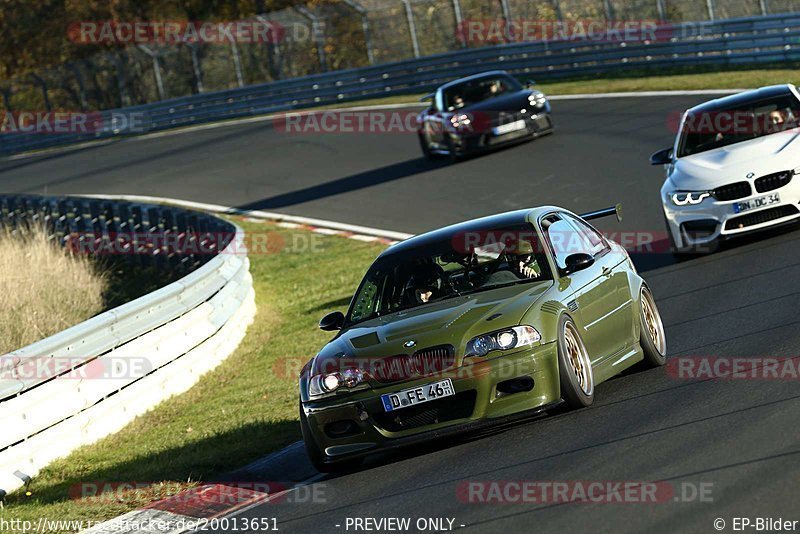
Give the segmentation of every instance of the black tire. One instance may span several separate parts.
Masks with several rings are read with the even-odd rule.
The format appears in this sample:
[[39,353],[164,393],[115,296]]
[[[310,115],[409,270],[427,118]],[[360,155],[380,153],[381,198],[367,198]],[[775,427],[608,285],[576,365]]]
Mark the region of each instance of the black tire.
[[301,405],[299,409],[302,436],[304,441],[305,449],[311,463],[316,470],[322,473],[345,473],[353,471],[362,464],[361,459],[345,460],[334,463],[324,463],[325,456],[311,433],[306,416]]
[[418,137],[421,149],[424,156],[427,160],[431,161],[435,159],[435,154],[433,154],[428,143],[428,142],[423,134],[419,133]]
[[447,149],[447,156],[448,160],[452,163],[456,163],[460,161],[461,157],[456,149],[452,139],[448,134],[445,142]]
[[[559,375],[562,399],[572,408],[579,408],[591,406],[594,400],[594,380],[593,373],[586,348],[579,334],[578,329],[573,320],[568,315],[563,315],[559,322],[558,345],[558,353]],[[583,357],[577,356],[576,360],[583,360],[580,367],[586,371],[580,374],[576,371],[570,356],[576,349],[583,352]],[[587,387],[581,385],[582,380]]]
[[[666,341],[663,324],[652,294],[647,286],[643,286],[640,292],[639,320],[640,322],[640,343],[642,347],[644,355],[643,363],[646,367],[653,368],[663,366],[666,362]],[[648,319],[647,314],[654,314]],[[658,339],[653,337],[658,335]],[[653,319],[656,323],[652,323]]]

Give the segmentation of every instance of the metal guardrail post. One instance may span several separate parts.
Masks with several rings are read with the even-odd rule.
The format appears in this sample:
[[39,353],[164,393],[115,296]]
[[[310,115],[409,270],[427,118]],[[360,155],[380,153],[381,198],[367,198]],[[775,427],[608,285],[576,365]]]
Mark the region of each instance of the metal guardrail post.
[[508,0],[500,0],[501,8],[503,16],[505,26],[504,37],[505,42],[510,42],[511,40],[510,32],[512,31],[512,25],[511,10],[509,5]]
[[295,10],[311,22],[312,35],[316,44],[320,65],[323,72],[327,72],[327,60],[325,50],[325,45],[324,26],[320,18],[307,8],[303,6],[294,6]]
[[202,78],[202,73],[200,64],[197,52],[197,45],[192,43],[184,43],[189,49],[192,63],[193,73],[197,90],[200,94],[204,92],[204,88]]
[[162,77],[160,64],[158,54],[145,45],[139,44],[136,46],[150,57],[152,61],[154,74],[158,93],[159,95],[159,100],[164,100],[166,96],[165,90]]
[[50,101],[49,101],[47,84],[46,84],[45,80],[33,72],[30,77],[34,82],[34,84],[39,86],[42,92],[43,99],[45,108],[48,112],[52,109]]
[[555,12],[556,18],[559,22],[563,22],[564,19],[559,0],[551,0],[552,6]]
[[[466,29],[463,24],[463,17],[460,2],[459,0],[452,0],[456,29],[456,35],[459,35],[459,32],[464,32]],[[463,48],[467,47],[467,39],[465,35],[464,37],[460,38],[457,37],[457,41],[459,45]]]
[[709,19],[710,21],[714,21],[715,19],[715,9],[714,0],[706,0],[707,7]]
[[667,20],[666,12],[666,8],[664,2],[664,0],[656,0],[656,5],[659,18],[660,21],[663,22]]
[[420,49],[413,13],[409,0],[403,0],[403,2],[405,9],[408,26],[415,58],[419,58],[421,54],[420,53]]
[[374,52],[367,9],[354,0],[343,0],[345,4],[349,6],[357,12],[361,16],[362,28],[364,35],[366,50],[369,64],[371,65],[375,63]]
[[243,72],[242,73],[241,60],[239,50],[235,39],[231,39],[231,45],[230,45],[233,64],[238,86],[239,88],[244,87]]
[[613,7],[610,2],[610,0],[603,0],[604,6],[604,10],[606,18],[607,21],[611,21],[614,20],[614,12]]
[[66,66],[73,74],[78,85],[79,91],[80,106],[82,111],[86,111],[88,108],[88,102],[86,98],[85,84],[82,76],[80,71],[74,63],[70,63]]
[[[280,69],[281,62],[279,61],[280,57],[280,47],[273,42],[276,39],[268,39],[265,45],[267,56],[269,73],[273,80],[277,80],[282,78],[281,67]],[[269,20],[261,14],[256,15],[256,19],[266,24],[272,24]]]
[[761,13],[763,15],[768,15],[769,13],[769,9],[768,0],[759,0],[759,4]]
[[127,87],[127,82],[125,74],[125,69],[121,58],[116,54],[110,53],[106,53],[106,58],[111,60],[115,67],[116,80],[120,97],[120,103],[123,108],[131,105],[131,99]]

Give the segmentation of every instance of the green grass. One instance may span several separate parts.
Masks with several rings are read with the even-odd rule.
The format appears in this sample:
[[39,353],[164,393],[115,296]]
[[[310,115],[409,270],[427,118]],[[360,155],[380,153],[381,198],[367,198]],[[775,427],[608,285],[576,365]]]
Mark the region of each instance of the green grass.
[[[268,243],[299,243],[300,252],[287,251],[250,256],[258,309],[256,319],[237,351],[185,394],[167,400],[114,435],[80,449],[44,469],[29,488],[31,496],[19,491],[7,497],[0,518],[38,521],[41,516],[49,519],[98,520],[111,518],[143,504],[155,494],[164,496],[234,469],[301,438],[297,418],[297,372],[331,336],[317,329],[317,321],[325,312],[345,307],[361,276],[383,246],[258,223],[238,222],[249,232],[267,232]],[[164,484],[152,491],[128,493],[121,502],[71,500],[69,490],[82,482],[148,482]]]

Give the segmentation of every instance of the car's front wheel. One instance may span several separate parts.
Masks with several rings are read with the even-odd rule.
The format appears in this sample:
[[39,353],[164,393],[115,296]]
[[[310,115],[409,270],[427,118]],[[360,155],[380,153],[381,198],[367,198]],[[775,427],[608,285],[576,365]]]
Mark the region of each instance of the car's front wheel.
[[426,138],[422,133],[418,133],[418,137],[421,149],[424,156],[427,160],[433,160],[435,157],[434,153],[431,151],[430,146]]
[[640,334],[640,341],[643,351],[645,364],[650,367],[658,367],[666,364],[666,340],[663,322],[651,292],[646,286],[643,286],[640,293],[640,321],[641,325]]
[[453,140],[448,134],[445,138],[445,144],[447,148],[447,157],[451,163],[456,163],[462,158],[462,154],[459,153]]
[[578,408],[590,406],[594,399],[594,378],[590,358],[579,332],[578,328],[569,316],[563,315],[559,324],[558,351],[560,384],[562,397],[571,408]]

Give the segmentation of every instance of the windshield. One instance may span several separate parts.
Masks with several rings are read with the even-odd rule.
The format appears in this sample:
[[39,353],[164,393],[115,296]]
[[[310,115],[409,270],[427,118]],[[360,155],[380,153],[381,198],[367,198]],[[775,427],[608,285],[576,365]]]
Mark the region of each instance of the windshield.
[[347,316],[347,324],[357,323],[402,310],[413,308],[459,296],[516,284],[552,279],[546,258],[537,244],[538,239],[531,225],[518,226],[464,234],[444,242],[429,244],[381,257],[373,264],[361,284]]
[[687,114],[684,120],[678,151],[678,157],[691,155],[767,135],[783,132],[796,128],[800,119],[800,104],[792,94],[786,94],[776,98],[756,100],[738,105],[736,109],[710,109],[700,112]]
[[449,111],[454,111],[476,103],[480,102],[506,94],[516,92],[522,89],[521,85],[514,79],[508,76],[493,76],[478,79],[463,83],[447,88],[444,92],[444,100],[445,108]]

